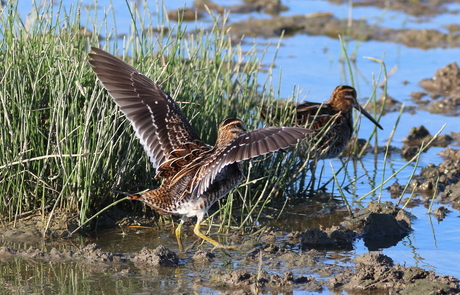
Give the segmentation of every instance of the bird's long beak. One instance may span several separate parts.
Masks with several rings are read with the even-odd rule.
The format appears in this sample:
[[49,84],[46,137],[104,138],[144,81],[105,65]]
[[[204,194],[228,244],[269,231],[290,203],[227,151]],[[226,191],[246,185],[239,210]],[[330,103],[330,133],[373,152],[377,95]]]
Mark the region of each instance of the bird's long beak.
[[383,130],[382,126],[363,108],[362,107],[362,106],[358,104],[358,107],[354,107],[359,111],[367,118],[372,122],[379,128],[382,130]]

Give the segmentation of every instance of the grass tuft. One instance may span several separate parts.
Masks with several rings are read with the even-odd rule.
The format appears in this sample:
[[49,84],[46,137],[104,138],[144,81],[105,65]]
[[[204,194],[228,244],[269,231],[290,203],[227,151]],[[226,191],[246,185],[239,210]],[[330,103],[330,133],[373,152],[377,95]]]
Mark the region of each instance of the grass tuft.
[[[234,45],[221,24],[226,22],[226,17],[214,16],[214,25],[211,30],[199,28],[190,35],[179,21],[173,28],[164,17],[158,18],[158,24],[154,24],[143,6],[142,14],[135,4],[127,4],[132,18],[131,32],[121,41],[116,39],[117,31],[107,29],[111,11],[105,11],[102,16],[94,3],[86,8],[75,5],[66,10],[47,1],[36,5],[27,24],[19,15],[17,3],[10,3],[0,16],[3,29],[0,54],[2,87],[0,91],[0,137],[3,143],[0,147],[0,213],[5,221],[11,221],[29,214],[39,213],[50,221],[56,211],[79,215],[79,224],[83,225],[92,216],[124,196],[123,192],[137,192],[147,188],[155,188],[160,184],[152,179],[154,172],[131,127],[93,74],[88,63],[88,47],[95,46],[118,55],[155,81],[179,103],[187,117],[205,142],[213,144],[217,137],[217,125],[228,116],[235,116],[246,122],[248,129],[261,128],[258,106],[261,98],[274,98],[271,90],[260,93],[259,89],[274,89],[271,85],[264,85],[260,88],[257,82],[262,63],[256,55],[256,47],[246,52],[238,45]],[[283,187],[296,181],[303,165],[290,154],[281,152],[246,164],[248,170],[247,180],[233,197],[236,205],[228,204],[227,219],[235,206],[241,208],[241,224],[249,222],[255,210],[273,199],[283,195]],[[122,202],[116,206],[130,209],[130,202]],[[85,9],[88,17],[82,20],[80,12]],[[154,27],[160,29],[153,35]]]
[[[140,8],[133,2],[125,2],[132,18],[128,33],[122,40],[109,21],[116,23],[111,10],[100,12],[96,3],[83,7],[79,4],[64,8],[61,1],[56,7],[50,0],[35,5],[26,22],[18,13],[18,1],[10,1],[0,15],[1,36],[0,67],[0,141],[0,213],[3,221],[11,221],[32,214],[40,214],[50,222],[57,211],[79,216],[79,226],[84,225],[106,208],[114,206],[132,210],[130,202],[119,202],[127,194],[157,187],[159,183],[152,179],[154,172],[131,127],[102,86],[98,83],[88,63],[88,49],[92,46],[99,47],[119,56],[157,83],[176,100],[191,123],[205,142],[213,144],[217,137],[217,125],[228,116],[237,117],[246,122],[248,129],[261,128],[264,124],[260,116],[261,106],[268,104],[281,111],[276,115],[284,125],[293,125],[295,118],[289,106],[298,101],[301,92],[296,88],[286,102],[282,102],[270,74],[262,86],[258,84],[264,54],[258,54],[256,45],[247,51],[233,42],[225,28],[227,16],[212,15],[214,23],[211,29],[195,28],[191,34],[180,21],[174,25],[170,24],[162,6],[157,3],[158,19],[152,18],[147,4]],[[284,208],[291,196],[304,196],[309,156],[314,145],[305,143],[299,151],[279,152],[245,163],[246,180],[222,202],[219,213],[221,225],[236,224],[240,229],[249,224],[254,225],[265,208],[274,200]],[[352,65],[343,45],[350,77],[353,83]],[[359,200],[379,189],[392,178],[393,174],[374,189]],[[383,65],[380,75],[387,76],[383,61],[375,60]],[[335,176],[333,184],[344,190]],[[375,131],[368,140],[374,139],[377,147],[377,139]],[[301,159],[295,156],[299,152],[307,155]],[[374,115],[381,114],[382,110],[374,109]],[[356,150],[359,157],[363,152]]]

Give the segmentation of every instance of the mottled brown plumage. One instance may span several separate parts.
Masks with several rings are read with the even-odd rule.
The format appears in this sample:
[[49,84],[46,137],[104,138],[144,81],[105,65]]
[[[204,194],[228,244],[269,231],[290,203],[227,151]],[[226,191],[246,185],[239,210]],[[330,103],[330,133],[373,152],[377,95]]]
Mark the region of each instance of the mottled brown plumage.
[[313,131],[299,127],[286,127],[266,128],[250,131],[246,130],[242,121],[234,118],[225,119],[219,126],[218,138],[214,147],[203,143],[173,99],[151,80],[123,61],[100,49],[92,48],[95,53],[90,55],[90,63],[97,76],[121,110],[130,121],[140,141],[157,171],[156,177],[163,179],[160,188],[148,191],[138,196],[132,195],[130,199],[142,201],[160,213],[167,215],[182,215],[182,220],[176,231],[176,235],[180,249],[184,250],[181,240],[181,226],[187,218],[197,216],[197,221],[194,231],[196,235],[220,248],[225,247],[201,233],[200,226],[205,214],[211,206],[239,184],[242,178],[240,162],[264,154],[289,147]]
[[[321,159],[334,158],[340,155],[344,151],[352,136],[353,132],[353,107],[359,111],[379,128],[383,129],[378,122],[374,120],[368,112],[358,103],[356,90],[350,86],[342,85],[335,88],[329,101],[325,104],[310,102],[305,102],[295,106],[296,121],[296,125],[301,126],[305,126],[317,132],[316,136],[317,140],[315,152],[315,159]],[[263,105],[262,110],[262,117],[272,121],[277,121],[277,119],[269,118],[269,107]]]

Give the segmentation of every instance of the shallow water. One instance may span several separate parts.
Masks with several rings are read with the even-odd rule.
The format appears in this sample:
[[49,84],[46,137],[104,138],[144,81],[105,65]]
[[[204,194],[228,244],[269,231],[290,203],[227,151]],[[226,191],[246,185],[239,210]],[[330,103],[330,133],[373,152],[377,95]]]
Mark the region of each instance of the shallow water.
[[[396,66],[396,71],[389,77],[388,94],[410,106],[415,105],[410,99],[410,93],[421,90],[417,81],[433,76],[436,70],[453,61],[460,62],[460,48],[430,49],[409,48],[399,44],[375,41],[363,42],[350,41],[347,46],[348,54],[356,50],[356,66],[352,82],[344,63],[340,62],[342,49],[338,40],[322,36],[294,35],[283,39],[278,52],[275,46],[269,46],[265,54],[265,61],[270,62],[277,51],[276,67],[272,72],[259,76],[262,82],[270,74],[276,82],[281,74],[280,93],[283,98],[289,97],[295,84],[303,90],[305,100],[322,101],[327,98],[336,85],[354,83],[361,98],[369,97],[376,82],[372,80],[381,70],[380,65],[364,57],[384,58],[388,71]],[[234,251],[231,258],[217,251],[217,258],[209,265],[196,264],[186,255],[178,267],[160,267],[148,272],[138,269],[132,264],[89,265],[77,262],[55,262],[43,263],[18,259],[0,264],[2,276],[1,292],[49,293],[85,293],[96,292],[125,294],[132,293],[176,293],[180,292],[219,293],[218,289],[209,284],[216,272],[223,272],[239,268],[257,271],[257,264],[245,260],[246,251]],[[440,274],[460,277],[458,246],[460,242],[459,211],[448,204],[441,204],[452,210],[442,222],[427,214],[426,206],[420,205],[407,209],[417,217],[413,224],[414,231],[395,246],[380,250],[398,263],[430,269]],[[383,154],[365,156],[357,162],[349,161],[347,174],[338,174],[339,181],[352,182],[350,175],[360,179],[346,192],[346,196],[355,208],[365,207],[367,201],[376,200],[396,202],[386,190],[378,191],[361,203],[355,201],[406,163],[399,153],[394,153],[385,161]],[[73,241],[74,246],[95,242],[105,251],[124,253],[139,251],[142,247],[155,248],[160,244],[174,251],[178,250],[174,235],[166,229],[118,229],[99,231],[95,237]],[[419,19],[399,11],[384,10],[373,7],[357,7],[352,10],[353,19],[365,18],[368,22],[394,28],[434,28],[442,30],[444,25],[458,22],[458,13],[446,13],[429,18]],[[458,118],[432,114],[418,110],[414,114],[404,113],[391,145],[401,148],[403,139],[412,127],[424,125],[433,135],[447,122],[443,134],[458,130]],[[338,214],[311,218],[308,208],[295,207],[281,222],[268,217],[260,220],[261,224],[285,231],[301,231],[311,227],[328,227],[339,224],[343,218]],[[337,18],[347,18],[349,11],[348,5],[334,5],[324,1],[292,1],[283,1],[290,9],[280,15],[305,14],[320,11],[333,13]],[[350,259],[368,251],[362,240],[358,240],[351,251],[322,251],[321,263],[351,265]],[[384,146],[390,134],[399,114],[387,113],[380,121],[385,130],[379,132],[379,145]],[[125,0],[113,1],[118,27],[118,33],[123,33],[130,21],[126,15]],[[304,268],[281,263],[277,266],[266,261],[263,267],[271,272],[282,274],[289,269],[298,275],[306,272]],[[432,148],[420,158],[420,167],[441,162],[442,158],[437,154],[443,148]],[[414,167],[412,163],[385,186],[389,186],[396,180],[402,185],[410,176]],[[330,162],[336,170],[342,165],[339,159],[324,161],[325,169],[324,180],[332,177]],[[266,14],[258,13],[229,15],[231,21],[253,18],[269,18]],[[374,126],[364,118],[361,123],[360,137],[366,138]],[[167,1],[166,8],[172,9],[191,5],[193,1]],[[237,0],[227,1],[215,1],[223,5],[240,4]],[[279,42],[277,38],[271,40],[256,38],[257,43]],[[460,9],[460,4],[453,3],[446,6],[453,11]],[[311,294],[316,292],[295,289],[294,294]],[[108,1],[98,1],[99,7],[109,7]],[[291,250],[302,252],[298,245],[288,245]],[[185,242],[190,245],[196,239],[190,235]],[[28,245],[7,245],[11,247],[27,249]],[[31,9],[24,5],[24,16]],[[205,18],[203,22],[205,27],[210,18]],[[65,243],[63,247],[69,248],[73,245]],[[435,201],[433,208],[442,205]],[[316,274],[317,279],[327,279]],[[321,294],[333,292],[326,289]],[[46,247],[46,243],[34,246]],[[153,11],[155,3],[150,3]],[[245,45],[246,50],[252,45]],[[334,189],[330,184],[329,191]]]

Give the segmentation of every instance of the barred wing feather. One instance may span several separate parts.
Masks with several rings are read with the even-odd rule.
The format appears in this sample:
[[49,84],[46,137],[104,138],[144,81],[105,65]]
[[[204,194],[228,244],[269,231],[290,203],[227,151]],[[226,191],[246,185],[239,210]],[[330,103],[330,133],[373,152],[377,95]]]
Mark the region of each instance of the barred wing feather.
[[181,148],[184,144],[192,142],[201,142],[199,137],[187,120],[180,108],[171,97],[162,90],[158,85],[131,66],[114,56],[93,46],[92,50],[96,53],[90,54],[91,60],[89,61],[98,78],[131,123],[136,134],[147,153],[154,167],[158,167],[167,160],[171,151]]
[[193,196],[201,196],[210,186],[214,181],[219,173],[224,167],[233,163],[242,161],[282,149],[288,148],[290,146],[296,144],[298,140],[303,138],[308,134],[313,133],[313,131],[305,128],[297,127],[273,127],[254,130],[240,135],[224,150],[211,161],[204,163],[199,169],[191,185],[191,192]]

